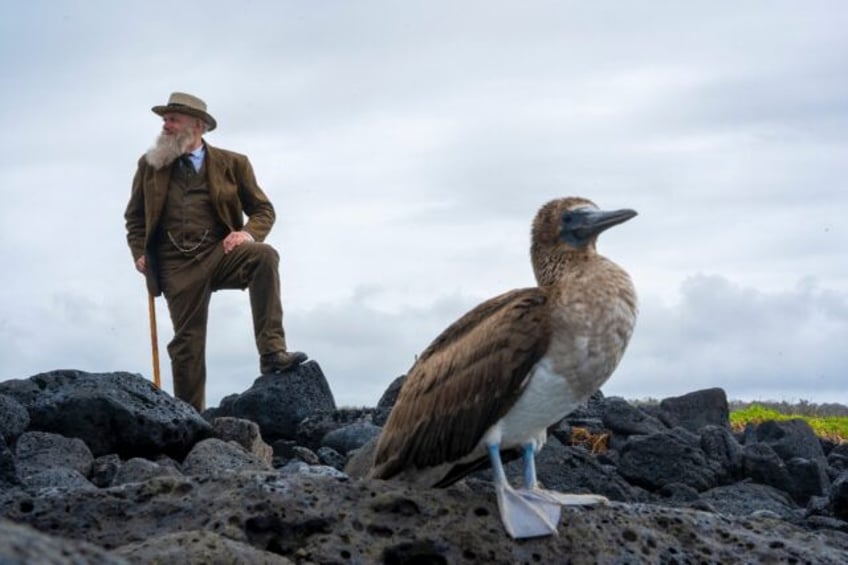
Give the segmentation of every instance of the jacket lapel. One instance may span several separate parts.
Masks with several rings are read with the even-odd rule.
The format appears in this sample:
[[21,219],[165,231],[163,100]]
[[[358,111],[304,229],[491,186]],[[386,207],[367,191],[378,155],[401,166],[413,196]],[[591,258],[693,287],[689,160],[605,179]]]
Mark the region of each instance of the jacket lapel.
[[231,230],[235,229],[230,220],[230,216],[227,212],[225,199],[222,194],[222,187],[226,186],[229,162],[219,150],[206,143],[206,160],[205,164],[207,171],[207,182],[211,200],[220,220]]
[[206,157],[207,179],[211,198],[217,209],[220,198],[220,186],[224,172],[223,167],[224,163],[216,149],[208,144],[206,144]]
[[154,172],[152,191],[148,196],[149,200],[146,207],[148,211],[149,217],[147,223],[150,227],[148,235],[152,236],[158,226],[159,221],[165,204],[170,176],[171,167],[167,166]]

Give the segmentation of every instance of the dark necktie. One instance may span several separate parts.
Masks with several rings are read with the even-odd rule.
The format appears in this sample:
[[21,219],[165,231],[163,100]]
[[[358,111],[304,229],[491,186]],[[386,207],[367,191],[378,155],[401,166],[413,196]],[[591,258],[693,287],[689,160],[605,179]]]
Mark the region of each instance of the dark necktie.
[[190,176],[196,173],[192,160],[188,154],[183,154],[178,158],[180,168],[183,174],[187,176]]

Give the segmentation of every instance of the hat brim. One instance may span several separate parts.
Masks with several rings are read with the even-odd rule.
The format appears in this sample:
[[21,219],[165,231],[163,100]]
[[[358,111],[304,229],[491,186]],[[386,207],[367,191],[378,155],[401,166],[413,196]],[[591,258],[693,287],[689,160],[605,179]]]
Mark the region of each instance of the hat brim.
[[169,104],[167,105],[154,106],[151,110],[158,115],[162,116],[167,113],[179,113],[199,118],[203,120],[207,125],[207,131],[213,131],[217,126],[217,122],[212,116],[205,112],[182,105]]

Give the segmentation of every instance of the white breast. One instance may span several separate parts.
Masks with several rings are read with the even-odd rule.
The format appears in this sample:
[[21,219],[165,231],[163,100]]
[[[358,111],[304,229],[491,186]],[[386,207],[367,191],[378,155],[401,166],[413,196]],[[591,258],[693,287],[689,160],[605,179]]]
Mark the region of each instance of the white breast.
[[563,376],[553,372],[552,365],[548,358],[543,358],[533,369],[528,377],[529,381],[522,395],[509,412],[487,431],[481,442],[482,445],[497,443],[503,448],[516,447],[533,440],[537,449],[545,443],[547,427],[564,417],[576,407],[578,401],[567,381]]

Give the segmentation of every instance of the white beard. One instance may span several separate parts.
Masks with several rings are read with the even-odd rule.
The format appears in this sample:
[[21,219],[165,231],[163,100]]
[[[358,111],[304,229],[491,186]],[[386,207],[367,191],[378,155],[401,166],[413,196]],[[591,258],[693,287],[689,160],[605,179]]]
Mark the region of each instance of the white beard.
[[185,153],[190,149],[195,133],[193,128],[189,128],[181,132],[171,135],[161,133],[157,138],[154,146],[149,149],[145,155],[146,161],[157,170],[169,165],[181,155]]

